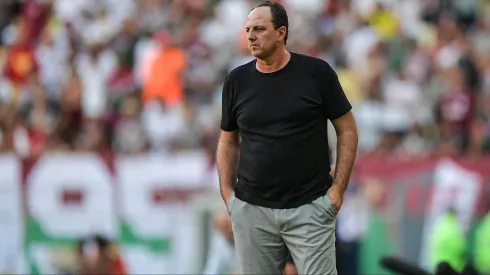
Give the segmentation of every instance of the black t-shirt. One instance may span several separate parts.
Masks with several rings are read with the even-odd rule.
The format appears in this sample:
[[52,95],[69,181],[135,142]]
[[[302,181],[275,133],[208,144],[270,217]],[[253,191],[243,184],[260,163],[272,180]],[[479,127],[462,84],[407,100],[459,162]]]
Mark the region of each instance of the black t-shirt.
[[237,198],[248,203],[269,208],[294,208],[308,203],[325,194],[331,185],[329,149],[327,138],[327,120],[335,119],[351,111],[351,106],[345,95],[334,70],[323,60],[291,52],[290,61],[283,69],[270,73],[261,73],[256,68],[256,61],[250,62],[235,69],[226,76],[223,89],[221,130],[226,131],[239,131],[241,138],[238,177],[234,192]]

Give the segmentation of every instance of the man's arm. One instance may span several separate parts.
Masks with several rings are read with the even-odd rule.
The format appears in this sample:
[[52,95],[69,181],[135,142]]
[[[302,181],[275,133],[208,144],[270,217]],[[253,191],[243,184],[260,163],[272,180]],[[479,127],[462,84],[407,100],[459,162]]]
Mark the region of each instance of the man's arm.
[[337,155],[333,185],[333,186],[343,194],[347,188],[351,173],[354,165],[357,152],[358,140],[358,133],[356,123],[351,111],[347,113],[332,122],[336,131],[337,139]]
[[222,197],[226,205],[228,205],[228,201],[232,194],[234,185],[237,179],[237,171],[239,156],[239,136],[238,131],[233,131],[229,132],[225,131],[221,131],[221,132],[218,144],[217,153],[216,159],[219,178],[220,189]]
[[221,132],[218,144],[216,160],[219,178],[221,194],[226,205],[233,192],[233,188],[237,178],[237,170],[239,154],[239,129],[237,120],[237,116],[235,108],[235,91],[231,73],[226,76],[223,86],[222,101]]
[[358,133],[356,123],[354,118],[352,112],[349,112],[344,115],[331,121],[336,131],[337,139],[337,156],[333,184],[328,193],[333,205],[339,210],[341,206],[344,194],[347,188],[355,161],[357,152],[358,140]]
[[352,112],[352,107],[344,92],[336,73],[328,63],[322,62],[318,69],[317,77],[319,87],[322,87],[323,107],[323,111],[327,119],[331,121],[335,129],[337,138],[337,150],[336,165],[334,174],[332,187],[328,190],[327,194],[338,213],[342,204],[344,193],[347,187],[355,160],[357,151],[358,139],[357,127]]

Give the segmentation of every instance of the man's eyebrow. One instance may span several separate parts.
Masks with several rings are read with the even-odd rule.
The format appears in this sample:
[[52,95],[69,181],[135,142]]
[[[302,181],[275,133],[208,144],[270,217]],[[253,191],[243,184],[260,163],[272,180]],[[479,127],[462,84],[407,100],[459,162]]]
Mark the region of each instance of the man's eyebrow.
[[254,25],[250,26],[245,26],[245,28],[265,28],[265,26],[263,25]]

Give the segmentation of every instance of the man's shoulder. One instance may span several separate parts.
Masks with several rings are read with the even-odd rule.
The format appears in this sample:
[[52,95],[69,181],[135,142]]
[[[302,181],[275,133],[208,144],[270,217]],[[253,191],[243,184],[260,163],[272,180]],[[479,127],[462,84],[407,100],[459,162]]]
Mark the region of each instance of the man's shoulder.
[[313,73],[313,75],[321,77],[336,75],[336,73],[333,67],[328,62],[323,59],[307,55],[296,53],[292,53],[296,55],[296,59],[300,62],[297,62],[300,66],[305,68],[305,71],[308,71]]
[[327,61],[323,60],[323,59],[308,55],[297,53],[291,53],[296,56],[296,59],[300,60],[301,63],[309,65],[320,66],[330,66],[330,65]]
[[226,79],[229,81],[233,81],[252,71],[253,67],[255,63],[255,59],[253,60],[248,62],[237,67],[233,69],[227,74]]

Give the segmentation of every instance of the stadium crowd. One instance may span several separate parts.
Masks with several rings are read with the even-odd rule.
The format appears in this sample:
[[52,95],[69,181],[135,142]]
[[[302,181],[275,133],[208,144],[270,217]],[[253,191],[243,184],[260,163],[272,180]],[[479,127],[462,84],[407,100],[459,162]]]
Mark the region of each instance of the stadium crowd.
[[[0,19],[1,39],[0,62],[3,73],[0,78],[0,151],[15,151],[22,157],[35,156],[45,151],[62,150],[116,152],[124,155],[144,152],[165,153],[181,149],[213,148],[219,128],[221,85],[226,74],[235,67],[250,60],[243,23],[255,0],[6,0],[0,2]],[[405,156],[435,154],[479,154],[490,150],[490,1],[414,0],[281,0],[290,13],[290,37],[287,47],[293,51],[319,57],[329,61],[336,70],[341,82],[353,105],[360,132],[360,150],[365,153]]]
[[[47,151],[90,151],[131,155],[145,153],[167,154],[177,150],[205,148],[212,156],[215,149],[221,114],[221,86],[225,77],[232,69],[253,59],[249,54],[243,22],[257,0],[1,0],[0,8],[0,152],[14,152],[25,158],[37,156]],[[322,58],[328,61],[336,70],[340,81],[353,106],[359,129],[359,150],[364,154],[399,156],[472,155],[490,153],[490,0],[276,0],[288,9],[290,32],[287,45],[289,50]],[[212,261],[208,273],[213,274]]]

